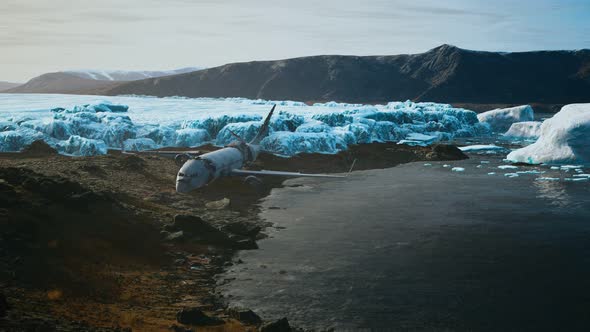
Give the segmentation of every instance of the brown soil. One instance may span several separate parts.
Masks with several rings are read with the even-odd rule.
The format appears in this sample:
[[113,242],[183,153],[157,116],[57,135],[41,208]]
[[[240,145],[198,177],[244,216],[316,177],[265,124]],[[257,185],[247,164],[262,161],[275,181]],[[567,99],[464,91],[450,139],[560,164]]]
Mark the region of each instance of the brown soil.
[[[0,284],[10,306],[7,318],[0,318],[0,330],[16,331],[37,330],[62,330],[66,331],[131,329],[139,331],[162,331],[176,324],[176,311],[186,307],[197,307],[210,315],[223,319],[226,324],[207,328],[214,331],[240,331],[251,328],[229,318],[226,310],[214,295],[214,275],[231,263],[235,247],[230,242],[207,246],[207,239],[176,241],[163,241],[162,229],[169,226],[177,214],[198,216],[211,225],[224,231],[231,239],[236,236],[227,225],[238,223],[265,228],[258,219],[256,202],[285,179],[266,177],[264,188],[255,191],[238,178],[226,178],[189,195],[177,194],[174,189],[175,176],[178,168],[172,160],[155,155],[124,155],[115,151],[106,156],[73,158],[52,154],[41,147],[33,150],[41,153],[0,154],[0,280]],[[251,168],[312,172],[346,172],[353,160],[358,159],[355,169],[384,168],[411,161],[453,159],[465,157],[457,149],[441,147],[433,148],[410,147],[393,144],[357,145],[336,155],[304,154],[287,159],[263,154]],[[207,209],[205,203],[229,197],[230,207],[222,209]],[[264,234],[248,234],[254,239],[262,238]],[[199,150],[208,151],[215,147],[205,146]]]

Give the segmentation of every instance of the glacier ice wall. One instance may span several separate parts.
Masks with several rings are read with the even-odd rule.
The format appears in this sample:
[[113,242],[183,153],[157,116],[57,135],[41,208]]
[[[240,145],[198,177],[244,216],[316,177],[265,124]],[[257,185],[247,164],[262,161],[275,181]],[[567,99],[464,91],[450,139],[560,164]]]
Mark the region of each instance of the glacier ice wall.
[[258,131],[271,105],[276,103],[279,108],[271,120],[269,136],[261,143],[264,149],[277,154],[288,156],[303,152],[336,153],[351,144],[378,142],[397,142],[415,145],[425,145],[460,137],[484,136],[490,134],[490,126],[479,121],[475,112],[453,107],[447,104],[402,102],[392,102],[385,105],[371,105],[349,104],[330,102],[309,106],[299,102],[254,100],[239,98],[216,99],[208,98],[189,99],[185,98],[109,97],[115,102],[101,100],[105,97],[49,95],[0,95],[0,151],[18,151],[36,139],[43,139],[62,153],[70,155],[90,155],[107,153],[107,149],[144,150],[166,147],[192,147],[210,143],[222,146],[234,141],[233,132],[247,140],[252,139]]

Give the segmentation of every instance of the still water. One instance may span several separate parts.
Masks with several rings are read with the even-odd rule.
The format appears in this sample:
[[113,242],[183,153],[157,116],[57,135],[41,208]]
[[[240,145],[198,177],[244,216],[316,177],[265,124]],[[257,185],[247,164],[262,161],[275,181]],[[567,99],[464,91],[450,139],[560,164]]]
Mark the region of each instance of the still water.
[[[231,305],[240,305],[253,309],[266,319],[276,319],[287,316],[294,325],[306,328],[425,330],[489,331],[588,330],[590,326],[590,182],[563,181],[577,173],[573,170],[553,170],[548,167],[524,167],[503,170],[500,156],[472,156],[471,160],[442,163],[412,163],[389,169],[355,172],[346,180],[298,179],[287,181],[288,187],[276,190],[263,201],[261,217],[275,224],[269,231],[271,237],[259,242],[260,250],[241,252],[240,257],[245,263],[236,265],[219,278],[219,288]],[[541,174],[521,174],[517,177],[503,176],[518,171],[545,172]],[[539,177],[561,178],[559,181],[542,181]],[[451,167],[463,167],[464,172],[452,172]]]

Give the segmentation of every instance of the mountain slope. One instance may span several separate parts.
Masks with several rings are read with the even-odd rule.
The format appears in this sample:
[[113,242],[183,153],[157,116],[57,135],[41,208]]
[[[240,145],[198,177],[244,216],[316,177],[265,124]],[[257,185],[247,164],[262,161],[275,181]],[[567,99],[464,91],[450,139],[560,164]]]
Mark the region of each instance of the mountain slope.
[[70,71],[66,71],[63,73],[71,74],[82,78],[95,80],[116,81],[131,81],[150,78],[173,75],[197,71],[203,68],[192,67],[183,68],[174,70],[162,71],[127,71],[119,70],[115,71],[97,70]]
[[53,93],[76,94],[98,94],[119,82],[136,80],[155,77],[185,73],[197,70],[199,68],[183,68],[181,69],[166,71],[100,71],[96,70],[82,71],[71,71],[48,73],[34,78],[24,84],[14,87],[2,92],[15,93]]
[[105,89],[110,86],[113,86],[114,82],[89,79],[82,78],[75,75],[61,72],[45,74],[32,79],[24,84],[7,90],[2,92],[9,93],[53,93],[76,94],[91,94],[102,89]]
[[260,61],[231,64],[190,73],[117,84],[102,92],[110,95],[125,94],[135,94],[161,96],[212,97],[238,97],[311,101],[381,102],[407,99],[423,101],[476,103],[565,103],[590,101],[590,50],[570,51],[548,51],[513,53],[481,52],[466,50],[448,45],[443,45],[424,53],[413,55],[375,56],[316,56],[273,61]]
[[17,86],[22,85],[19,83],[14,83],[2,81],[0,81],[0,91],[3,91]]

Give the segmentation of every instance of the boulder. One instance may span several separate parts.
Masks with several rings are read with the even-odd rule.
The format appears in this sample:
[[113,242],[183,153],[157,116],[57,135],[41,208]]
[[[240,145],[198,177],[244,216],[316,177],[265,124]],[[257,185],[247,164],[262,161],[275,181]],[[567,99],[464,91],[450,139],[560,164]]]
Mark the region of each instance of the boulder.
[[453,145],[443,144],[436,144],[432,146],[432,151],[426,156],[430,159],[439,160],[458,160],[466,159],[470,158],[457,147]]
[[243,222],[233,222],[223,227],[223,230],[234,234],[249,237],[254,237],[261,231],[261,227],[249,223]]
[[207,202],[204,206],[208,209],[217,210],[221,210],[227,208],[230,204],[230,200],[227,198],[223,198],[223,199],[216,201]]
[[231,236],[230,239],[232,243],[232,245],[231,243],[232,248],[239,250],[251,250],[258,249],[258,246],[255,240],[251,238],[239,236]]
[[199,217],[190,215],[177,215],[174,217],[174,221],[171,227],[174,230],[179,230],[183,231],[188,234],[193,235],[197,235],[215,233],[220,233],[221,231],[216,228],[203,220]]
[[30,155],[41,156],[55,155],[58,153],[55,149],[48,145],[45,141],[41,140],[36,140],[22,150],[22,153]]
[[225,233],[196,216],[188,215],[175,215],[173,224],[171,226],[167,226],[166,230],[182,231],[186,236],[198,239],[206,243],[222,245],[226,245],[231,243],[231,241]]
[[175,324],[174,324],[169,327],[169,328],[171,331],[178,332],[193,332],[193,330],[192,329],[188,329],[182,326],[179,326]]
[[290,332],[291,328],[287,318],[283,318],[274,322],[265,324],[261,327],[259,331],[262,332]]
[[202,326],[213,325],[219,325],[224,323],[224,321],[218,318],[212,317],[209,316],[199,309],[197,308],[183,308],[182,310],[178,311],[176,317],[178,322],[182,324],[191,325],[198,325]]
[[229,316],[243,323],[250,325],[258,325],[262,323],[262,321],[260,317],[255,313],[251,310],[242,308],[233,308],[229,310]]

